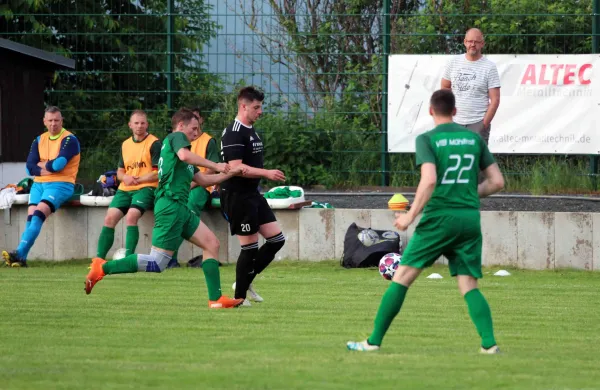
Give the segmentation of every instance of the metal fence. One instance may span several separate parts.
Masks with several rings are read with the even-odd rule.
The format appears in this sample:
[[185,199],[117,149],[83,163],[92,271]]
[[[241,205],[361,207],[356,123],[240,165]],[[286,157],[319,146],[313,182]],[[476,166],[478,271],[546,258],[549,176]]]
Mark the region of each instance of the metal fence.
[[[128,114],[134,109],[144,109],[149,115],[152,132],[164,137],[171,113],[180,107],[201,107],[206,120],[204,130],[218,138],[222,130],[236,115],[235,92],[242,85],[254,83],[266,91],[265,114],[256,126],[264,135],[267,151],[266,164],[285,170],[291,184],[341,186],[389,185],[413,186],[417,180],[412,154],[387,154],[387,55],[399,53],[415,54],[462,53],[462,36],[468,27],[481,27],[486,37],[485,53],[553,54],[597,52],[597,0],[590,3],[576,0],[452,1],[383,0],[372,2],[289,0],[192,0],[178,3],[174,0],[81,2],[9,0],[8,6],[0,6],[0,36],[76,59],[76,71],[58,71],[52,85],[48,85],[46,102],[63,108],[67,127],[80,138],[83,146],[80,181],[89,184],[104,171],[116,167],[118,146],[128,134]],[[558,185],[573,190],[593,190],[596,167],[588,156],[498,156],[515,190],[525,189],[537,169],[539,174],[569,175],[570,181]]]

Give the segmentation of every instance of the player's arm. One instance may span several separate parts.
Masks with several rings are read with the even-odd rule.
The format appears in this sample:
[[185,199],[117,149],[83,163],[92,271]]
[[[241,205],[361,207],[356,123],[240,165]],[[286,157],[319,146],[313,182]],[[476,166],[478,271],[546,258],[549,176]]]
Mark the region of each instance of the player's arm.
[[501,85],[500,81],[500,77],[496,66],[494,66],[489,69],[487,80],[488,80],[488,93],[490,101],[489,105],[483,120],[483,123],[485,127],[489,126],[495,115],[499,106],[500,102],[500,89]]
[[500,103],[500,88],[492,88],[488,90],[490,102],[487,110],[483,120],[483,125],[486,127],[490,125],[496,113]]
[[38,146],[39,141],[39,137],[36,137],[32,143],[26,162],[26,171],[28,175],[33,176],[45,176],[51,174],[43,167],[44,163],[40,163],[40,158]]
[[211,169],[218,172],[228,172],[230,168],[228,164],[222,163],[215,163],[207,159],[195,154],[186,148],[181,148],[177,151],[177,155],[180,160],[190,165],[199,166]]
[[152,171],[146,174],[141,176],[137,179],[138,183],[152,183],[158,181],[158,163],[160,158],[160,154],[162,146],[162,143],[157,139],[151,146],[150,148]]
[[485,143],[481,140],[481,149],[480,168],[483,172],[485,180],[478,185],[478,194],[480,198],[486,197],[497,192],[498,192],[504,188],[504,179],[499,167]]
[[147,183],[156,182],[158,179],[158,169],[153,167],[151,172],[141,176],[137,179],[137,182],[141,184],[143,183]]
[[45,169],[49,172],[53,173],[62,171],[70,160],[77,155],[80,154],[80,145],[77,139],[74,135],[69,135],[62,140],[58,156],[54,159],[50,160],[45,163]]
[[486,197],[500,191],[504,188],[504,179],[502,174],[497,164],[498,163],[494,163],[487,167],[483,172],[485,179],[483,182],[478,185],[478,194],[480,198]]
[[245,171],[245,166],[238,165],[237,167],[233,168],[227,173],[221,173],[217,174],[205,175],[198,171],[194,174],[193,181],[195,183],[199,186],[205,187],[214,185],[222,183],[224,181],[229,179],[234,176],[243,174]]
[[409,211],[405,214],[401,213],[396,213],[396,219],[394,225],[398,229],[403,231],[407,229],[410,224],[414,221],[416,217],[423,209],[431,197],[436,185],[437,179],[436,162],[436,158],[432,148],[430,139],[423,133],[416,138],[416,165],[420,166],[421,174],[421,178],[412,204]]
[[444,71],[441,81],[441,89],[451,89],[451,76],[452,60],[450,60],[446,65]]
[[122,182],[123,181],[125,180],[125,176],[126,176],[125,170],[123,167],[119,166],[117,170],[117,179]]
[[118,167],[117,172],[117,179],[120,181],[124,181],[126,175],[125,170],[123,167]]
[[137,185],[138,183],[135,177],[130,175],[127,175],[126,173],[123,155],[123,151],[121,146],[121,152],[119,158],[117,173],[117,179],[121,182],[122,182],[126,185],[130,186]]
[[229,162],[229,163],[232,168],[239,167],[244,167],[246,173],[239,175],[248,178],[263,178],[274,181],[285,181],[286,179],[284,173],[279,170],[271,170],[259,168],[251,167],[246,165],[242,163],[242,160],[233,160]]
[[180,132],[176,132],[171,135],[171,147],[181,161],[194,166],[194,167],[199,166],[209,168],[221,172],[227,172],[230,167],[226,164],[217,164],[193,153],[189,150],[191,145],[185,134]]
[[415,197],[407,214],[411,223],[413,222],[416,217],[423,209],[431,197],[436,185],[437,177],[436,164],[429,162],[421,164],[421,178],[416,191]]

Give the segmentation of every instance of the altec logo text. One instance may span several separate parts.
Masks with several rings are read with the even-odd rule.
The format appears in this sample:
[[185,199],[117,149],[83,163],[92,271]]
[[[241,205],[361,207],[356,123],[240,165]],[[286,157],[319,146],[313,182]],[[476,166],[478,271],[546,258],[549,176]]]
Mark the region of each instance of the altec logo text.
[[580,64],[529,64],[526,69],[520,84],[523,85],[587,85],[592,83],[590,77],[592,70],[592,63]]

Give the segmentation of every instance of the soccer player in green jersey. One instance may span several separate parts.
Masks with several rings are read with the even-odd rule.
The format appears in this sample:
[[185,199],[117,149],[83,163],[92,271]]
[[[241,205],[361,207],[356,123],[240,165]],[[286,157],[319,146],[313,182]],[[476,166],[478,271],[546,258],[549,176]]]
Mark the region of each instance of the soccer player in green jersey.
[[[379,351],[384,336],[395,317],[400,311],[408,289],[425,267],[429,267],[443,254],[448,260],[451,275],[457,277],[458,287],[466,302],[470,316],[482,340],[480,352],[489,354],[500,352],[494,336],[491,312],[488,303],[478,288],[478,279],[482,277],[481,266],[482,239],[479,210],[481,197],[485,197],[501,190],[504,185],[503,175],[485,143],[480,136],[453,122],[453,117],[456,113],[455,98],[451,90],[437,90],[431,97],[429,111],[436,125],[434,129],[418,136],[416,140],[416,164],[421,167],[421,177],[412,206],[407,213],[397,213],[395,225],[400,231],[405,231],[423,209],[423,215],[403,255],[390,286],[384,294],[376,316],[374,330],[366,341],[347,342],[347,348],[356,351]],[[478,186],[478,172],[482,170],[485,180]]]
[[[178,249],[181,236],[204,250],[203,269],[208,289],[209,301],[209,308],[232,308],[240,305],[244,299],[232,299],[221,294],[219,264],[216,258],[218,254],[220,243],[214,234],[187,206],[192,181],[203,187],[217,184],[238,174],[242,174],[246,168],[231,168],[226,163],[215,163],[190,152],[191,142],[199,136],[199,121],[191,111],[182,109],[172,117],[173,132],[164,139],[158,164],[158,178],[159,182],[155,195],[155,223],[152,235],[152,247],[149,255],[133,254],[122,259],[108,262],[100,258],[94,258],[85,282],[86,293],[90,294],[92,289],[105,275],[143,271],[148,272],[162,272],[170,261],[174,251]],[[205,167],[221,173],[210,175],[202,175],[196,166]]]

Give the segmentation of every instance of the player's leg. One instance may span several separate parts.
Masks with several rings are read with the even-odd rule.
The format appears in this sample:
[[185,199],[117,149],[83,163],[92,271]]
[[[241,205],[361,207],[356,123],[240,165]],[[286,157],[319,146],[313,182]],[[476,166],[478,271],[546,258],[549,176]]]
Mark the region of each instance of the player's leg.
[[239,306],[243,301],[243,299],[232,299],[222,294],[220,276],[219,263],[217,259],[220,246],[220,242],[211,230],[193,213],[189,213],[189,216],[185,222],[182,235],[186,240],[203,249],[203,259],[202,268],[205,278],[207,286],[209,302],[209,308],[230,308]]
[[260,247],[256,257],[256,266],[255,264],[256,274],[260,274],[270,264],[277,254],[283,247],[285,243],[285,239],[278,221],[269,222],[260,226],[259,231],[261,235],[265,238],[265,243]]
[[[210,195],[206,189],[202,187],[194,187],[190,192],[188,200],[188,208],[201,219],[202,211],[210,197]],[[181,243],[176,247],[178,248],[173,255],[171,260],[167,268],[176,268],[180,267],[178,254],[178,250],[185,239],[181,238]]]
[[[241,250],[236,265],[236,280],[232,286],[234,290],[234,297],[244,299],[244,306],[251,306],[250,302],[246,299],[248,295],[255,301],[260,302],[264,300],[253,289],[251,284],[256,274],[255,267],[255,259],[258,253],[258,233],[247,235],[236,235],[240,244]],[[231,225],[231,229],[233,230],[235,225]],[[239,233],[240,228],[235,232]]]
[[482,277],[481,266],[482,238],[481,234],[479,213],[471,218],[464,216],[461,221],[455,221],[458,225],[452,226],[464,226],[460,238],[447,256],[451,275],[457,277],[458,287],[468,307],[469,314],[481,338],[482,353],[495,353],[499,352],[494,335],[492,315],[488,302],[478,288],[478,279]]
[[126,219],[126,233],[125,242],[126,256],[130,255],[134,253],[136,248],[139,241],[139,233],[138,220],[143,216],[143,211],[138,208],[130,207],[125,217]]
[[[24,233],[22,234],[21,241],[24,239],[25,232],[28,231],[32,221],[34,212],[37,210],[37,207],[42,198],[43,192],[43,183],[36,183],[34,182],[30,190],[29,204],[28,209],[28,214],[26,222],[26,227]],[[18,255],[16,250],[11,251],[7,250],[3,250],[2,253],[3,260],[7,266],[27,266],[25,260],[20,259]]]
[[150,254],[132,254],[122,259],[106,262],[106,260],[101,258],[94,258],[92,261],[91,269],[86,278],[85,287],[88,295],[96,283],[103,279],[105,275],[125,273],[134,273],[139,271],[160,273],[164,270],[170,260],[180,236],[186,221],[186,213],[189,213],[185,207],[181,206],[175,202],[163,198],[157,201],[155,208],[155,224],[152,235],[152,246]]
[[27,266],[26,262],[29,251],[34,244],[41,231],[42,226],[48,217],[54,212],[59,209],[62,204],[70,199],[73,194],[74,189],[74,185],[70,183],[58,182],[53,182],[49,183],[36,183],[31,187],[37,187],[33,195],[30,191],[30,206],[28,210],[28,223],[25,230],[22,235],[21,240],[15,252],[11,253],[4,252],[2,253],[5,263],[15,267],[20,266]]
[[409,288],[424,268],[431,266],[441,255],[447,243],[448,239],[441,228],[444,222],[438,217],[432,218],[424,215],[411,238],[403,255],[400,265],[395,273],[390,285],[383,296],[375,318],[373,331],[367,340],[360,342],[347,342],[347,349],[358,351],[373,351],[378,350],[394,318],[399,314]]
[[[238,238],[242,247],[242,252],[238,261],[240,272],[236,272],[235,297],[248,297],[257,302],[262,302],[263,298],[256,292],[252,283],[257,275],[264,271],[272,261],[277,253],[285,243],[285,238],[282,233],[281,228],[274,215],[265,198],[257,193],[245,199],[245,213],[248,217],[246,220],[247,223],[239,222]],[[256,223],[258,223],[258,231],[266,240],[265,244],[258,249],[258,237],[254,232]],[[249,235],[245,236],[243,230],[246,230]],[[253,261],[248,260],[253,256]]]
[[[259,232],[265,239],[265,243],[258,250],[255,255],[253,272],[248,274],[248,287],[246,296],[251,300],[257,302],[263,302],[264,300],[258,293],[255,288],[253,282],[257,275],[263,272],[272,261],[277,253],[285,244],[285,238],[278,222],[274,221],[260,225]],[[235,284],[233,289],[237,289],[237,284]]]
[[273,212],[264,197],[259,194],[256,199],[258,206],[259,233],[266,239],[265,244],[260,247],[255,260],[255,273],[252,278],[253,279],[265,269],[272,261],[275,257],[277,253],[285,245],[285,238]]
[[[230,231],[231,235],[237,236],[241,249],[236,265],[236,281],[234,284],[235,298],[241,298],[245,300],[247,292],[254,274],[254,264],[255,258],[258,252],[258,233],[259,229],[258,214],[258,210],[255,203],[251,201],[253,194],[244,194],[227,191],[222,191],[221,198],[221,210],[225,218],[229,223]],[[244,305],[249,305],[249,301],[245,301]]]
[[139,241],[139,231],[138,222],[146,210],[153,209],[154,199],[154,187],[145,187],[131,192],[131,201],[130,206],[125,217],[126,219],[126,237],[125,241],[126,255],[130,255],[134,253]]
[[115,233],[115,228],[118,223],[128,211],[132,198],[131,193],[127,191],[117,190],[110,203],[98,241],[96,256],[106,260],[106,255],[113,245]]

